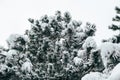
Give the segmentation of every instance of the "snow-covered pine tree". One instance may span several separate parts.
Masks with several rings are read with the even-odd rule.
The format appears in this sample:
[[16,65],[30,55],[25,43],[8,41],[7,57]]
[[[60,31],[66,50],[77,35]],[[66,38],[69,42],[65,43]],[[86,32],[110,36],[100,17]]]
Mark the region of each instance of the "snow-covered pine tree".
[[[120,25],[116,25],[120,23],[120,8],[117,6],[115,7],[116,15],[112,20],[112,21],[118,23],[116,24],[113,23],[110,27],[109,25],[109,29],[113,30],[114,31],[119,31],[120,32]],[[112,38],[110,38],[110,42],[112,40],[113,43],[120,43],[120,33],[117,35],[116,35]]]
[[[82,46],[86,39],[90,36],[94,36],[96,30],[96,26],[95,25],[88,22],[86,23],[85,27],[82,28],[81,26],[82,22],[80,21],[72,20],[72,18],[69,12],[65,12],[62,17],[62,15],[60,11],[56,11],[55,15],[54,16],[50,16],[46,15],[42,16],[39,20],[31,19],[31,18],[27,20],[31,23],[31,28],[30,30],[26,30],[26,34],[28,37],[28,41],[26,49],[26,53],[28,54],[28,59],[29,57],[33,65],[34,70],[35,69],[37,69],[37,65],[35,64],[39,64],[43,65],[42,70],[42,71],[46,73],[50,71],[46,71],[44,70],[49,70],[48,67],[49,66],[55,67],[55,70],[52,69],[52,72],[56,73],[50,76],[52,76],[56,74],[60,74],[61,71],[62,75],[67,74],[62,72],[65,72],[63,71],[66,65],[67,64],[71,64],[72,60],[72,54],[76,48],[77,51],[82,48]],[[63,53],[66,52],[68,53]],[[51,64],[48,64],[49,63]],[[64,63],[66,64],[63,64]],[[49,73],[48,74],[49,76]]]
[[37,56],[36,55],[42,58],[39,58],[40,59],[38,60],[43,59],[40,61],[44,61],[45,58],[41,59],[43,58],[42,57],[45,53],[46,55],[48,50],[49,51],[51,47],[52,51],[54,51],[55,50],[56,42],[61,40],[63,37],[65,43],[64,45],[64,49],[66,48],[68,50],[72,48],[72,47],[75,48],[81,48],[82,44],[83,44],[85,39],[90,36],[93,36],[96,30],[96,26],[94,24],[86,23],[86,25],[84,29],[81,28],[81,25],[82,23],[78,21],[72,20],[71,16],[69,12],[65,12],[64,15],[65,16],[62,16],[60,11],[56,11],[55,15],[53,16],[48,17],[48,15],[44,15],[44,16],[39,19],[41,20],[28,19],[31,24],[31,28],[27,33],[29,39],[27,51],[28,51],[32,54],[31,55]]

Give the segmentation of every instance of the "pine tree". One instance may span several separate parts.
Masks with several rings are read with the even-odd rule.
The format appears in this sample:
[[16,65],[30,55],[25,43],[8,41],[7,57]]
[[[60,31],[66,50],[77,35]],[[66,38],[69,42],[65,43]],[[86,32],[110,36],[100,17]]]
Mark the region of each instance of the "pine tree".
[[[31,28],[30,30],[26,30],[26,33],[25,33],[28,37],[28,41],[26,49],[26,52],[32,63],[35,69],[37,67],[36,63],[41,64],[45,65],[44,66],[45,71],[47,67],[47,66],[51,66],[47,63],[51,63],[52,67],[54,63],[55,70],[55,74],[57,71],[59,72],[63,71],[64,73],[63,69],[65,65],[71,62],[70,60],[71,54],[75,49],[81,49],[84,42],[85,42],[86,38],[90,36],[94,36],[95,35],[96,27],[95,25],[88,22],[86,24],[84,28],[84,30],[81,26],[82,22],[80,21],[72,20],[72,18],[69,12],[65,12],[62,17],[62,15],[60,11],[56,11],[55,15],[54,16],[50,16],[46,15],[42,16],[39,20],[31,19],[31,18],[27,20],[31,23]],[[61,64],[61,58],[62,58],[64,65],[64,66]],[[66,52],[68,53],[63,53]],[[67,61],[66,59],[67,56]],[[60,69],[61,69],[63,70],[59,70]],[[59,68],[58,66],[59,64]]]
[[[119,17],[120,13],[120,8],[118,7],[115,8],[116,14],[116,16],[111,20],[114,22],[120,23],[120,15]],[[114,43],[120,43],[120,33],[118,34],[118,35],[113,36],[113,38],[110,38],[110,42],[111,41]],[[110,29],[114,31],[119,31],[120,32],[120,27],[120,25],[112,24],[113,25],[109,26],[109,30]]]
[[[84,30],[80,27],[82,23],[77,21],[72,20],[71,16],[69,12],[65,12],[63,18],[60,11],[57,11],[55,15],[56,16],[52,16],[48,17],[47,15],[42,16],[40,20],[28,19],[31,24],[31,30],[27,31],[29,33],[27,34],[29,38],[28,49],[29,49],[28,51],[34,55],[40,54],[39,53],[39,51],[42,51],[45,55],[47,50],[47,49],[52,46],[54,49],[55,47],[55,45],[56,41],[61,40],[59,39],[64,38],[65,40],[65,47],[70,49],[71,46],[76,47],[76,43],[77,44],[79,43],[78,47],[79,45],[80,47],[80,42],[82,46],[82,41],[84,41],[87,37],[92,36],[93,36],[96,30],[96,26],[95,25],[88,22],[87,22]],[[49,44],[55,44],[53,45],[49,46],[51,45]]]

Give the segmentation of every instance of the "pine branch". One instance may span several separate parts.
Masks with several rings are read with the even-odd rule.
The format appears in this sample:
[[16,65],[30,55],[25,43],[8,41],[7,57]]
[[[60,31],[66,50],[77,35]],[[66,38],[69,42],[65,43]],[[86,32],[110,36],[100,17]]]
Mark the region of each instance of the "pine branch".
[[120,8],[118,7],[115,8],[115,9],[118,14],[120,14]]
[[118,30],[120,30],[120,26],[118,26],[114,24],[111,25],[113,26],[109,26],[109,29],[111,29],[115,31]]
[[120,18],[117,14],[116,17],[111,20],[115,21],[120,21]]

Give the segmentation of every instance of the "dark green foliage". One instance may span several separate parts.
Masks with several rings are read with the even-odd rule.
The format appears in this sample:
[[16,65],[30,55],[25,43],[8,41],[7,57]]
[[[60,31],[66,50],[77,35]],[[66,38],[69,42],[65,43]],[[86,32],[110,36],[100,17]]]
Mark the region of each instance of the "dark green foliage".
[[[116,14],[116,15],[113,19],[112,17],[112,21],[117,23],[119,24],[113,24],[108,27],[110,29],[114,31],[119,31],[120,32],[120,24],[119,26],[120,20],[120,15],[119,17],[120,12],[120,8],[118,7],[115,8]],[[107,40],[103,40],[103,42],[109,42],[116,43],[120,43],[120,34],[119,36],[120,33],[118,35],[114,35],[113,38],[111,38]]]
[[[3,63],[0,66],[4,64],[8,67],[7,68],[5,71],[7,71],[5,75],[0,73],[0,78],[1,76],[3,80],[13,80],[17,79],[20,80],[80,80],[82,76],[86,74],[87,72],[91,71],[91,66],[87,66],[85,69],[82,62],[82,65],[75,65],[75,63],[74,58],[78,57],[77,54],[78,54],[78,50],[82,50],[83,49],[82,46],[85,42],[85,41],[89,36],[93,36],[95,35],[96,27],[95,25],[90,23],[86,23],[86,25],[83,30],[81,27],[82,22],[74,20],[75,21],[73,21],[69,12],[65,12],[63,16],[62,15],[60,11],[56,11],[55,15],[54,16],[50,16],[46,15],[42,16],[39,20],[31,19],[31,18],[27,20],[31,23],[31,27],[30,30],[26,30],[24,37],[25,35],[26,36],[28,40],[26,42],[25,38],[22,37],[24,36],[17,35],[14,35],[11,37],[16,39],[10,40],[12,39],[8,40],[9,49],[8,52],[9,54],[13,54],[8,58],[4,59],[4,61],[0,61]],[[86,49],[89,52],[86,52],[90,54],[93,48],[90,47]],[[89,57],[89,55],[88,55],[84,57]]]
[[[57,79],[54,77],[58,77],[59,76],[58,80],[61,79],[65,80],[70,79],[68,80],[72,80],[74,79],[71,77],[77,77],[75,78],[76,80],[80,79],[80,75],[79,71],[71,72],[73,70],[71,67],[71,71],[67,71],[64,69],[66,69],[68,64],[74,66],[72,60],[74,57],[77,57],[77,50],[73,57],[72,59],[72,57],[71,53],[73,53],[74,49],[78,50],[82,48],[82,44],[83,44],[87,37],[92,36],[94,36],[96,30],[96,26],[95,25],[90,23],[86,23],[86,25],[84,31],[81,27],[82,22],[78,21],[73,21],[69,12],[65,12],[63,16],[62,15],[60,11],[56,11],[55,15],[53,16],[48,17],[48,15],[45,15],[40,18],[40,20],[28,19],[31,24],[31,28],[27,33],[29,40],[28,44],[27,52],[29,52],[28,56],[30,56],[30,54],[32,54],[34,55],[30,58],[32,62],[34,67],[37,67],[36,63],[41,64],[45,64],[43,72],[45,69],[45,74],[48,75],[49,79],[50,80]],[[61,38],[62,39],[64,39],[62,43],[60,43]],[[34,60],[34,57],[36,57],[36,60]],[[73,75],[75,76],[71,76],[71,75],[75,74]],[[69,72],[71,73],[70,75]],[[51,71],[51,75],[50,73]]]
[[118,7],[115,8],[115,9],[118,15],[119,13],[120,15],[120,8]]
[[109,29],[111,29],[115,31],[118,30],[120,30],[120,27],[118,25],[112,24],[112,26],[109,26]]
[[[120,20],[120,18],[119,13],[120,15],[119,11],[120,13],[120,8],[116,7],[115,9],[117,14],[112,20],[114,22],[119,22]],[[119,25],[111,24],[113,25],[109,26],[109,29],[111,29],[115,31],[118,30],[120,30],[120,26]]]

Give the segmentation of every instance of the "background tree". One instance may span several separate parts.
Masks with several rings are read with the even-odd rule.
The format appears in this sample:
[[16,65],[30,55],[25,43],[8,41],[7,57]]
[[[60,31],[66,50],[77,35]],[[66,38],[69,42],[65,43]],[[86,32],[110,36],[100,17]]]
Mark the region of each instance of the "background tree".
[[[110,27],[109,25],[109,29],[113,30],[114,31],[119,31],[119,34],[114,36],[112,36],[114,37],[109,39],[109,40],[114,43],[120,43],[120,25],[118,25],[113,23]],[[117,15],[113,18],[112,19],[113,22],[117,22],[119,24],[120,22],[120,9],[117,5],[115,8],[116,14]]]

